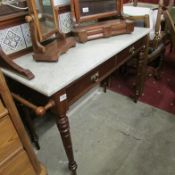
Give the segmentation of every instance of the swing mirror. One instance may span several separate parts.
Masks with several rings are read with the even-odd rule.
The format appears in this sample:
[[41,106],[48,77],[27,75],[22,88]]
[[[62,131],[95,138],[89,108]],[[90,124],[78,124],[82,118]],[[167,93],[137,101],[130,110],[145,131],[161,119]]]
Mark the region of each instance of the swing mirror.
[[122,5],[122,1],[120,0],[72,0],[72,5],[74,9],[75,13],[76,21],[78,22],[82,22],[84,21],[98,19],[106,17],[114,16],[118,15],[119,16],[121,15]]

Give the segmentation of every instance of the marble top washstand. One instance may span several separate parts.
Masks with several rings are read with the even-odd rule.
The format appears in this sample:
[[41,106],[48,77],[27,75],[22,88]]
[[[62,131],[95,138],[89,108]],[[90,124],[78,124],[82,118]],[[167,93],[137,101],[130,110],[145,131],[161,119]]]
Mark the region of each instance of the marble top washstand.
[[52,96],[52,95],[68,85],[99,65],[129,46],[149,33],[150,29],[142,28],[135,28],[133,34],[126,34],[108,38],[104,39],[101,39],[90,41],[84,44],[77,44],[75,48],[71,48],[67,53],[60,56],[59,61],[55,63],[51,63],[37,62],[33,60],[32,53],[26,55],[15,59],[15,63],[16,63],[24,68],[31,70],[35,77],[34,79],[28,80],[6,69],[2,69],[3,73],[8,76],[24,85],[33,89],[48,97]]

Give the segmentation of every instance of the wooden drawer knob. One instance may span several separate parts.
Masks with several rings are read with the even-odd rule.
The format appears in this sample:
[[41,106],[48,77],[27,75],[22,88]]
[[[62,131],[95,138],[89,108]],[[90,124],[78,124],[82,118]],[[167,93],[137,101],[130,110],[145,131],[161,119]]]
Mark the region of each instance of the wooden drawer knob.
[[99,81],[99,72],[95,73],[95,74],[91,76],[91,81],[95,83]]
[[129,54],[130,54],[134,55],[135,53],[135,47],[133,45],[129,50]]

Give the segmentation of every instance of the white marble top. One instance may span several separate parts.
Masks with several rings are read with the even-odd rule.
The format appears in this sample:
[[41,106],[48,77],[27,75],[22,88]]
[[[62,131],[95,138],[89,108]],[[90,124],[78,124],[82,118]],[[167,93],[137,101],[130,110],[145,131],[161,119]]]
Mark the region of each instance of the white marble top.
[[66,54],[61,55],[59,61],[56,63],[51,63],[35,62],[33,59],[32,54],[28,54],[17,59],[15,61],[17,64],[32,71],[35,76],[35,78],[31,80],[27,80],[15,74],[8,70],[2,69],[4,74],[21,83],[49,97],[83,75],[107,60],[127,47],[136,41],[149,33],[150,29],[142,28],[135,28],[134,33],[130,34],[121,35],[104,39],[101,39],[90,41],[84,44],[77,44],[75,48],[71,48]]

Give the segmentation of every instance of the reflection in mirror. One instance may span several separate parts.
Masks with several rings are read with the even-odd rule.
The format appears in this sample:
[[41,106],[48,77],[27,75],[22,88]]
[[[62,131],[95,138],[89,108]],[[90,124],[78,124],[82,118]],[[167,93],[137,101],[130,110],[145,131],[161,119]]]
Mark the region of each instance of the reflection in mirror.
[[50,33],[54,32],[56,28],[55,22],[54,15],[53,7],[50,0],[39,0],[39,2],[38,4],[38,0],[35,0],[37,8],[37,13],[39,25],[39,29],[41,33],[42,36],[48,35]]
[[117,0],[79,0],[80,8],[80,16],[84,16],[93,15],[101,13],[109,12],[114,11],[116,11],[117,6],[116,1]]

